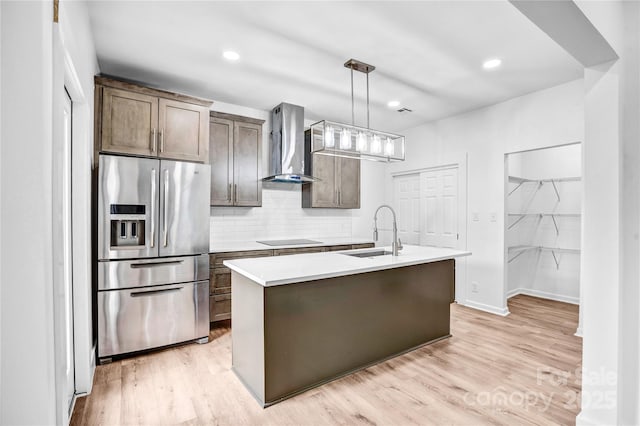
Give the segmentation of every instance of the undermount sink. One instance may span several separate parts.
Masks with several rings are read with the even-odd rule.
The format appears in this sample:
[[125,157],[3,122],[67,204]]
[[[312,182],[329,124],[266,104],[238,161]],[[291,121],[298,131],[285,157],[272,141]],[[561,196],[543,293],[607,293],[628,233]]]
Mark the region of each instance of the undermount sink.
[[393,254],[392,253],[391,251],[381,250],[375,250],[377,251],[372,251],[353,253],[341,253],[348,256],[363,258],[368,257],[374,257]]

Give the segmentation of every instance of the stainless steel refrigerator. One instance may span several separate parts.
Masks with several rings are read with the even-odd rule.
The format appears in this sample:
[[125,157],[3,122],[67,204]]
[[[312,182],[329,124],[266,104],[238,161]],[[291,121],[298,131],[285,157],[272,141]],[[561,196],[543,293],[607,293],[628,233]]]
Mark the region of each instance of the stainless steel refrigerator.
[[209,209],[210,165],[179,161],[100,155],[98,177],[98,357],[102,363],[114,356],[194,340],[205,342],[209,331]]

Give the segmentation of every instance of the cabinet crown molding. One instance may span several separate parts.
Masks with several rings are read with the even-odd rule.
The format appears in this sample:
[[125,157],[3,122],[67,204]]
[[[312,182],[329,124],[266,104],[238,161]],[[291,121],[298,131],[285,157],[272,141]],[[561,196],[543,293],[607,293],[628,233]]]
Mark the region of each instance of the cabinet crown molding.
[[214,118],[218,118],[225,119],[233,121],[241,121],[246,123],[250,123],[254,124],[261,125],[265,122],[265,120],[233,114],[214,111],[210,111],[210,117]]
[[158,97],[168,99],[180,101],[206,107],[210,107],[214,101],[203,98],[172,92],[165,90],[153,88],[142,83],[122,78],[101,74],[94,77],[94,82],[96,86],[110,87]]

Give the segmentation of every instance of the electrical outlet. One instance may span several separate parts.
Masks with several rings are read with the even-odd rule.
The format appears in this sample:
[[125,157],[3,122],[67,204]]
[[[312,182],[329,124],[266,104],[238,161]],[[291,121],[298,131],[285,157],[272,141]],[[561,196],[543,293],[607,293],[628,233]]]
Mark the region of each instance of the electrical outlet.
[[471,285],[471,289],[472,293],[478,293],[479,291],[479,283],[474,281],[472,281]]
[[479,213],[477,212],[473,212],[472,215],[472,219],[474,222],[478,222],[479,220]]

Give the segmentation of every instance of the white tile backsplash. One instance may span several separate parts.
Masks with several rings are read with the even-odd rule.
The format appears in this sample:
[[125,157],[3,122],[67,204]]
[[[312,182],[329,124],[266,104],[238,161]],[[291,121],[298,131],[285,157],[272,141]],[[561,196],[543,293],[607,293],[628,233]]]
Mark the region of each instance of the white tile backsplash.
[[352,211],[337,209],[302,209],[301,204],[301,187],[293,184],[275,184],[265,184],[262,194],[262,207],[212,207],[210,214],[210,240],[219,242],[224,241],[253,241],[261,239],[314,238],[331,238],[352,237]]

